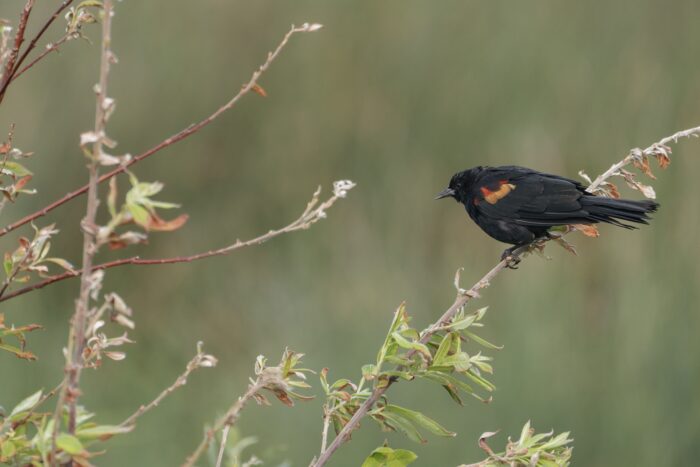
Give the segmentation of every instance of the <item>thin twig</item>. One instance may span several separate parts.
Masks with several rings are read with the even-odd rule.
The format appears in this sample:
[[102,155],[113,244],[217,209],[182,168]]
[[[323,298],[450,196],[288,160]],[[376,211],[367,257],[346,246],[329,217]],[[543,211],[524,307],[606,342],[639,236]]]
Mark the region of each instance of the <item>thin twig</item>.
[[322,432],[321,447],[320,452],[321,454],[326,451],[327,447],[328,430],[329,430],[331,418],[331,414],[326,404],[324,404],[323,409],[324,413],[323,418]]
[[[266,61],[254,72],[249,80],[234,97],[207,117],[199,122],[189,126],[133,158],[125,164],[101,176],[98,183],[102,183],[123,172],[129,167],[174,144],[192,135],[208,125],[226,111],[234,107],[241,98],[255,88],[261,75],[266,71],[285,46],[293,34],[301,32],[311,32],[319,29],[320,25],[306,23],[300,27],[292,27],[273,52],[268,54]],[[53,210],[88,191],[88,184],[69,193],[39,210],[7,226],[0,231],[0,237],[40,217],[44,216]]]
[[217,459],[215,467],[221,467],[224,455],[227,442],[228,435],[231,427],[232,426],[228,424],[223,428],[222,433],[220,447],[218,453]]
[[27,48],[11,70],[9,76],[3,75],[2,85],[0,83],[0,103],[3,100],[8,86],[13,80],[18,69],[28,56],[30,52],[34,49],[37,43],[50,26],[56,19],[74,0],[64,0],[41,28],[30,42]]
[[[42,395],[42,396],[37,402],[27,413],[23,418],[19,420],[12,423],[13,427],[18,427],[25,424],[28,419],[34,414],[37,408],[41,406],[44,402],[56,394],[60,389],[65,381],[61,381],[58,385],[48,392]],[[2,432],[6,426],[6,424],[10,422],[10,417],[6,417],[0,425],[0,432]]]
[[217,362],[216,358],[211,355],[203,354],[201,346],[199,342],[197,354],[187,365],[185,371],[177,378],[173,384],[164,390],[152,401],[146,405],[142,405],[130,416],[119,425],[126,427],[134,425],[137,419],[147,412],[156,407],[169,395],[179,388],[185,385],[190,374],[197,369],[211,367],[215,366]]
[[[458,311],[464,307],[472,298],[479,297],[479,292],[490,285],[491,281],[503,270],[507,267],[509,259],[502,260],[468,290],[460,290],[454,302],[443,314],[440,318],[426,329],[421,335],[420,343],[426,344],[435,333],[452,319]],[[381,399],[389,388],[396,380],[391,378],[385,386],[375,388],[368,399],[363,402],[353,416],[345,425],[341,431],[334,439],[325,451],[321,452],[317,460],[310,465],[313,467],[321,467],[325,465],[333,454],[346,442],[350,439],[350,436],[377,401]],[[698,127],[678,132],[655,143],[641,152],[647,155],[654,155],[659,147],[663,147],[682,138],[700,135],[700,127]],[[623,167],[631,163],[635,152],[640,150],[632,150],[629,155],[599,176],[587,189],[592,192],[609,178],[614,175]],[[530,246],[525,246],[516,250],[513,255],[518,256],[529,250]],[[407,353],[407,358],[411,358],[415,351]]]
[[69,40],[71,36],[68,34],[66,34],[57,41],[53,43],[47,44],[47,47],[36,57],[32,61],[22,68],[17,71],[14,75],[11,81],[18,79],[21,75],[27,71],[44,58],[49,54],[54,51],[58,52],[59,47],[64,43]]
[[216,433],[227,426],[233,426],[237,421],[243,408],[256,394],[264,388],[265,384],[264,379],[259,377],[249,385],[248,389],[229,409],[226,414],[217,421],[212,428],[206,430],[204,437],[193,453],[183,463],[182,467],[192,467],[197,460],[207,448],[214,438]]
[[27,0],[27,1],[22,11],[15,36],[13,47],[4,66],[4,69],[2,75],[2,81],[0,81],[0,102],[1,102],[7,87],[12,78],[15,68],[21,46],[24,41],[24,36],[30,15],[36,0]]
[[643,150],[637,149],[632,149],[627,156],[620,161],[614,164],[606,171],[596,178],[586,190],[592,192],[596,191],[609,178],[615,175],[623,168],[631,163],[641,154],[648,156],[656,154],[660,148],[666,147],[668,144],[677,143],[679,139],[693,137],[698,137],[700,134],[700,127],[696,127],[680,131],[670,136],[664,138]]
[[[225,255],[238,249],[250,246],[259,245],[273,238],[283,234],[306,229],[325,216],[326,211],[354,185],[350,182],[335,182],[334,196],[317,206],[320,191],[316,191],[303,214],[297,219],[286,226],[276,230],[271,230],[266,233],[246,241],[237,240],[233,244],[217,249],[186,256],[180,256],[168,258],[150,259],[141,258],[137,256],[112,261],[92,266],[92,271],[107,269],[127,265],[157,265],[192,262],[215,256]],[[57,282],[82,275],[82,270],[68,270],[60,274],[52,276],[34,284],[19,289],[4,296],[0,295],[0,302],[2,302],[47,286]]]
[[82,267],[80,290],[71,324],[65,370],[67,380],[56,408],[52,441],[52,459],[56,459],[56,439],[61,423],[61,417],[64,403],[68,406],[68,432],[74,434],[76,427],[77,401],[79,397],[79,383],[83,362],[83,353],[85,346],[85,330],[89,306],[90,292],[92,288],[91,280],[93,260],[97,249],[94,228],[99,201],[98,197],[99,159],[103,151],[103,142],[105,138],[105,130],[109,109],[107,90],[109,71],[114,58],[111,48],[111,28],[113,12],[113,0],[104,0],[103,7],[101,53],[99,80],[96,90],[96,103],[94,133],[97,137],[93,145],[88,166],[89,177],[86,215],[82,222],[84,233]]
[[0,302],[4,294],[7,289],[10,285],[15,279],[27,259],[31,253],[31,249],[28,248],[25,254],[21,260],[17,264],[14,268],[9,276],[4,280],[1,288],[0,289]]

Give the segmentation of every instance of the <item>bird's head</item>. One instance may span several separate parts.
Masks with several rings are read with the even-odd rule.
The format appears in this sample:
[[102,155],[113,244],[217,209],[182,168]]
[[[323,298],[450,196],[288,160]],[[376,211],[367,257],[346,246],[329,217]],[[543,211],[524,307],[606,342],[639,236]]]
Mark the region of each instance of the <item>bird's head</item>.
[[484,168],[479,166],[467,170],[456,173],[451,179],[447,188],[438,194],[435,199],[440,199],[448,197],[452,197],[457,201],[463,203],[465,202],[468,191],[472,184],[476,182],[478,175],[482,172]]

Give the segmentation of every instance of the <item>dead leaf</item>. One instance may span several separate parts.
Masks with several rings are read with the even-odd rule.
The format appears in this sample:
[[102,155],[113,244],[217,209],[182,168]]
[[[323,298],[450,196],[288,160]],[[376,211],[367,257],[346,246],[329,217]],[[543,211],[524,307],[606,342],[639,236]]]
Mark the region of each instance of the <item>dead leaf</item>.
[[262,97],[267,97],[267,93],[266,92],[259,84],[255,83],[251,88],[251,90]]
[[289,407],[293,407],[294,405],[294,401],[290,398],[286,392],[280,389],[275,389],[277,390],[273,390],[274,395],[284,404]]
[[658,163],[658,164],[661,169],[665,169],[669,166],[671,162],[670,157],[666,154],[658,154],[656,155]]
[[23,352],[19,352],[15,353],[15,356],[21,359],[30,360],[28,361],[33,361],[37,360],[37,357],[31,352],[25,351]]
[[651,173],[648,157],[644,155],[640,158],[633,158],[633,165],[640,170],[646,175],[653,179],[657,179],[652,172]]
[[16,182],[14,187],[16,191],[20,190],[32,179],[32,175],[25,175],[27,176],[23,177]]
[[496,435],[499,431],[499,430],[492,432],[483,432],[479,438],[478,444],[480,448],[486,452],[489,456],[493,456],[494,454],[493,450],[490,448],[486,442],[487,439]]
[[595,225],[577,224],[572,224],[575,228],[586,236],[596,238],[600,236],[600,233]]
[[145,229],[152,231],[174,231],[182,227],[187,221],[189,216],[187,214],[183,214],[169,221],[167,221],[161,218],[155,213],[151,213],[147,224]]
[[623,177],[630,188],[640,191],[646,197],[650,199],[655,199],[656,195],[654,190],[652,186],[645,185],[637,181],[634,174],[630,172],[620,168],[620,173]]
[[618,190],[617,186],[610,182],[605,182],[605,187],[609,194],[611,198],[619,199],[621,196]]

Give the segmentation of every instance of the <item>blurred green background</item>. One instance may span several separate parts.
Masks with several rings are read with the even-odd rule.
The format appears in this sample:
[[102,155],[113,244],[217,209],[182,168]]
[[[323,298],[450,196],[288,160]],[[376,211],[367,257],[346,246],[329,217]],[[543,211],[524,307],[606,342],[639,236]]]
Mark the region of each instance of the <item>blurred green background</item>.
[[[137,326],[127,360],[84,373],[82,401],[105,423],[117,423],[172,382],[193,354],[198,340],[221,361],[216,369],[198,372],[157,410],[143,417],[136,432],[114,439],[96,465],[178,465],[199,441],[204,425],[220,415],[246,386],[256,355],[265,354],[275,363],[285,346],[307,354],[307,367],[330,368],[330,378],[359,378],[359,366],[373,360],[395,307],[405,299],[417,327],[429,324],[453,301],[453,272],[464,265],[463,283],[472,284],[495,263],[504,246],[480,233],[455,202],[432,201],[454,172],[478,164],[519,164],[576,178],[579,169],[595,176],[636,146],[644,147],[675,131],[700,124],[700,3],[692,0],[619,2],[389,1],[124,1],[117,4],[113,47],[119,58],[109,85],[118,106],[108,128],[120,151],[136,154],[209,113],[235,93],[293,23],[318,22],[326,26],[318,33],[296,36],[260,82],[270,97],[250,96],[201,133],[136,166],[138,177],[167,184],[161,199],[180,202],[191,217],[186,227],[172,234],[153,234],[149,245],[118,253],[157,257],[192,253],[251,237],[295,219],[319,183],[328,193],[333,180],[350,178],[359,185],[311,230],[280,237],[265,245],[196,263],[163,267],[113,269],[107,274],[104,291],[117,290],[134,309]],[[691,465],[700,439],[700,286],[698,235],[700,231],[700,141],[684,141],[675,146],[673,163],[654,184],[662,207],[650,227],[632,232],[605,226],[599,239],[571,236],[580,253],[575,258],[554,245],[546,247],[552,261],[529,257],[517,271],[504,272],[472,307],[490,305],[484,336],[506,347],[495,355],[495,400],[489,406],[470,401],[459,410],[443,390],[420,382],[398,385],[389,393],[394,401],[425,412],[459,434],[456,439],[435,439],[421,447],[366,422],[331,464],[354,466],[383,441],[418,452],[417,465],[454,465],[483,458],[476,441],[481,431],[502,430],[492,444],[504,446],[506,434],[516,435],[529,418],[539,430],[573,431],[575,465]],[[86,31],[96,45],[73,41],[14,84],[0,110],[0,130],[15,121],[17,146],[37,154],[29,163],[39,193],[3,210],[4,225],[60,196],[87,180],[77,135],[92,128],[99,32],[94,26]],[[39,387],[52,388],[62,375],[62,348],[79,283],[73,279],[1,305],[9,323],[39,322],[46,327],[29,338],[40,360],[30,363],[0,353],[0,404],[9,407]],[[260,437],[251,450],[271,465],[306,466],[320,446],[321,398],[294,407],[248,408],[238,424],[242,434]],[[83,197],[40,220],[39,226],[55,221],[62,232],[52,248],[78,265],[82,237],[77,227],[85,207]],[[0,17],[16,19],[24,1],[3,0]],[[59,0],[37,2],[32,32]],[[14,248],[18,232],[2,239],[2,251]],[[47,39],[60,37],[62,25],[49,31]],[[105,250],[100,261],[119,256]]]

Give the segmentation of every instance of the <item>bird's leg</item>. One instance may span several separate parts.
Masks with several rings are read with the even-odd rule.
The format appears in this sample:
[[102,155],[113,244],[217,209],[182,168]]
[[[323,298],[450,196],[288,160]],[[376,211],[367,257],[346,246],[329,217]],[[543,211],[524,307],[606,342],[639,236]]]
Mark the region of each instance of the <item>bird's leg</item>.
[[527,251],[534,247],[542,246],[545,241],[556,239],[560,237],[561,235],[547,231],[544,235],[540,236],[529,242],[517,244],[507,249],[502,253],[501,260],[506,262],[506,267],[510,269],[518,269],[518,265],[521,261],[520,254],[514,254],[517,250],[523,247],[528,247]]
[[506,262],[506,267],[510,269],[518,269],[518,265],[521,261],[519,255],[514,255],[515,251],[522,246],[527,244],[517,244],[507,249],[502,253],[501,260]]

